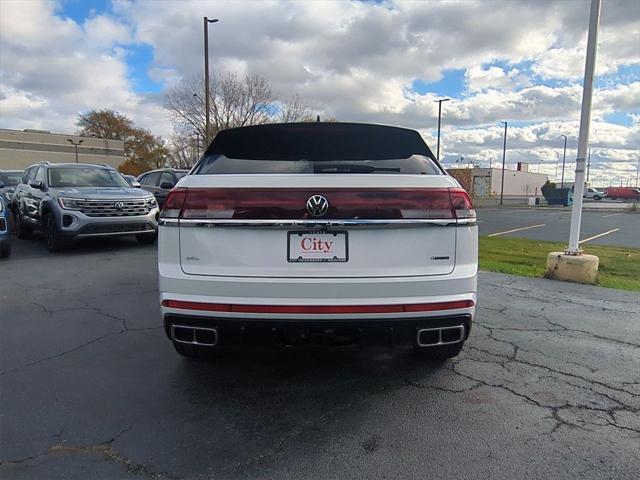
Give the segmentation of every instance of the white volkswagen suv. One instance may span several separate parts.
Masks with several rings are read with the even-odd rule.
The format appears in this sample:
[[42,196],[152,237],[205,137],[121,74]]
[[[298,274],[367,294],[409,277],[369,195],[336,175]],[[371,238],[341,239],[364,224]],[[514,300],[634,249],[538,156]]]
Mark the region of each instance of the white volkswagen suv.
[[161,213],[159,232],[159,281],[161,309],[166,332],[180,355],[197,358],[219,346],[273,341],[288,345],[304,343],[356,344],[409,344],[428,356],[441,359],[457,355],[469,334],[476,303],[477,279],[477,219],[469,197],[453,177],[447,175],[417,131],[387,126],[343,123],[297,123],[242,127],[219,132],[195,168],[172,190]]

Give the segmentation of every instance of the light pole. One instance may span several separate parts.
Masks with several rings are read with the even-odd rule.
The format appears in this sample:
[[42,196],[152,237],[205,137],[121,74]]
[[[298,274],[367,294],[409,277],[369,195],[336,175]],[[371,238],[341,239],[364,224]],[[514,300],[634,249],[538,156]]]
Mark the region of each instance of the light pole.
[[636,181],[636,187],[639,187],[640,185],[639,180],[640,182],[640,158],[639,156],[637,164]]
[[566,153],[567,139],[567,135],[561,135],[561,137],[564,137],[564,143],[563,160],[562,164],[561,183],[561,188],[564,188],[564,177],[565,167]]
[[80,139],[77,143],[73,141],[75,140],[69,139],[66,140],[75,146],[75,162],[76,164],[79,163],[78,160],[78,146],[83,143],[84,140]]
[[587,185],[589,183],[590,169],[591,150],[590,148],[588,151],[587,169],[586,178]]
[[208,24],[218,22],[218,19],[210,19],[205,16],[203,20],[204,28],[204,57],[205,79],[205,136],[204,140],[207,145],[209,140],[210,120],[210,113],[209,82],[208,36]]
[[500,121],[500,123],[504,124],[504,131],[503,152],[502,167],[501,184],[500,205],[503,205],[504,180],[506,160],[506,147],[507,131],[508,121]]
[[445,99],[434,100],[439,104],[438,111],[438,117],[437,138],[437,153],[436,158],[439,163],[440,142],[441,128],[442,101],[443,102],[445,102],[451,100],[448,98],[443,98]]

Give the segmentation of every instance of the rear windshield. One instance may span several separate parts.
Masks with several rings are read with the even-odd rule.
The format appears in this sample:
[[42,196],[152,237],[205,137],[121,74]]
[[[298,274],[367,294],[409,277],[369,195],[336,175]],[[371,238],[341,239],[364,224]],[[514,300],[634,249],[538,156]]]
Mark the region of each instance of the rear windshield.
[[0,183],[3,183],[7,186],[14,186],[18,185],[21,181],[22,176],[23,172],[22,171],[18,172],[0,172]]
[[49,186],[54,188],[75,187],[111,187],[130,188],[129,183],[125,180],[121,174],[115,171],[99,168],[84,168],[74,167],[72,168],[57,168],[49,169],[48,174]]
[[268,160],[254,159],[237,159],[218,154],[214,154],[204,157],[194,173],[203,175],[210,174],[369,174],[409,174],[440,175],[441,171],[433,160],[421,155],[413,155],[409,158],[399,159],[357,160],[309,160],[305,159],[293,160],[286,160],[272,159]]
[[267,125],[239,128],[219,132],[203,157],[194,170],[194,174],[366,174],[370,173],[387,174],[415,174],[438,175],[443,173],[430,150],[416,131],[393,127],[374,125],[338,123],[300,123]]

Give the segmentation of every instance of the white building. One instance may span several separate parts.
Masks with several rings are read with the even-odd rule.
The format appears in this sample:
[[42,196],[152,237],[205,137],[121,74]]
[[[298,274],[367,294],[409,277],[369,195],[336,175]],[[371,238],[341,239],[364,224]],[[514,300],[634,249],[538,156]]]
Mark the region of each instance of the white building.
[[77,144],[78,163],[106,164],[117,168],[124,160],[124,144],[122,140],[96,138],[65,134],[57,134],[40,130],[20,130],[0,129],[0,169],[23,169],[32,164],[39,161],[49,161],[53,163],[76,163],[76,148],[75,144]]
[[[464,169],[453,169],[447,170],[451,175],[458,179],[465,189],[475,198],[499,197],[501,195],[502,177],[502,168],[483,168],[475,167]],[[548,175],[537,173],[529,172],[527,164],[519,164],[520,170],[505,169],[504,174],[504,197],[515,197],[520,198],[541,196],[541,188],[548,179]]]

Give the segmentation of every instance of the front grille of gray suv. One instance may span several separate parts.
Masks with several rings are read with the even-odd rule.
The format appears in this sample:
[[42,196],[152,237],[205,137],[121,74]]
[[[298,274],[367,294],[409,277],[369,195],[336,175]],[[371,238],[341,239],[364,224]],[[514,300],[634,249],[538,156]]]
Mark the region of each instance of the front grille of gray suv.
[[155,205],[144,199],[138,200],[107,200],[77,200],[76,203],[80,211],[84,214],[91,217],[102,217],[135,216],[144,215],[148,214]]

